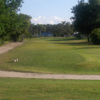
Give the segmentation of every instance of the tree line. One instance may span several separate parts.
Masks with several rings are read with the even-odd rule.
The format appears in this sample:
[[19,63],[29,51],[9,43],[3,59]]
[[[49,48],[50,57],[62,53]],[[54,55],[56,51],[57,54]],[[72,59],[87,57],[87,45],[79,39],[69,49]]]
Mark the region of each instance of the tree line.
[[73,33],[73,27],[71,23],[63,21],[63,22],[56,24],[53,25],[49,24],[45,25],[37,24],[38,25],[31,24],[30,29],[29,29],[31,34],[35,37],[36,36],[40,36],[41,37],[42,36],[41,33],[53,33],[51,34],[55,37],[62,37],[70,35],[74,34]]
[[31,17],[28,15],[19,13],[21,14],[18,14],[18,10],[19,12],[21,5],[22,7],[23,0],[0,0],[0,38],[2,42],[2,43],[7,40],[16,42],[17,41],[22,41],[25,35],[28,34],[28,30],[30,26],[31,22],[30,21]]

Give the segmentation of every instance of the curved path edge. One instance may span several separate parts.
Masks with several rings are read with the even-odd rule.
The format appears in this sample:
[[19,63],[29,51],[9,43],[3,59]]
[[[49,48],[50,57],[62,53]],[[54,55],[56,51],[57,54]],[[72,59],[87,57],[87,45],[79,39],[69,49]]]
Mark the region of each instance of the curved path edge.
[[27,78],[40,79],[68,79],[81,80],[100,80],[100,75],[73,75],[59,74],[47,74],[33,73],[28,73],[20,72],[6,71],[0,71],[0,77],[5,78]]
[[0,54],[3,54],[9,51],[10,50],[14,49],[14,48],[19,46],[23,44],[23,42],[12,42],[7,44],[6,44],[2,46],[0,46]]

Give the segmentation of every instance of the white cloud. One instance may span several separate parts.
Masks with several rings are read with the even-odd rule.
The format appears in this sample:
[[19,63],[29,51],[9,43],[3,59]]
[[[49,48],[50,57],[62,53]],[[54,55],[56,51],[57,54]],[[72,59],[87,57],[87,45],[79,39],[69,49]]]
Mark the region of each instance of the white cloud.
[[32,18],[31,22],[35,24],[57,24],[63,21],[67,21],[62,18],[55,16],[47,17],[43,16],[39,16],[36,18]]

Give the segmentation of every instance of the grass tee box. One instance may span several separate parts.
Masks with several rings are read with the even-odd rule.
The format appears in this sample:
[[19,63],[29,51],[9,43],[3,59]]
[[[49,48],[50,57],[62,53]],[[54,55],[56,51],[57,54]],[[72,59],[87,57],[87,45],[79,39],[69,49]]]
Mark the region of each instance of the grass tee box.
[[0,100],[100,100],[100,81],[86,81],[70,80],[42,80],[26,79],[14,79],[0,78]]
[[[21,46],[16,48],[17,49],[12,50],[5,54],[1,55],[0,56],[0,70],[10,70],[17,71],[30,72],[47,73],[51,73],[70,74],[100,74],[100,46],[96,45],[97,46],[88,44],[86,40],[82,40],[75,38],[38,38],[34,39],[26,40],[24,45]],[[12,59],[14,58],[18,58],[19,60],[20,61],[16,63],[12,63]]]

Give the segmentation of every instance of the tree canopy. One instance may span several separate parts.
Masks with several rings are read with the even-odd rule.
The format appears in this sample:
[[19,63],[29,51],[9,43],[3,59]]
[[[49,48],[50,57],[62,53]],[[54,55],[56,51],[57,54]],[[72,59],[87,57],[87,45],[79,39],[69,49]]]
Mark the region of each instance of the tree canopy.
[[20,37],[24,34],[28,33],[28,29],[30,25],[30,21],[31,17],[28,15],[23,14],[19,14],[17,13],[20,9],[21,5],[22,7],[23,0],[0,0],[0,39],[2,39],[2,42],[7,39],[11,40],[15,42],[19,40]]
[[75,15],[71,18],[73,19],[73,23],[75,31],[82,33],[82,34],[87,36],[88,37],[88,41],[89,41],[89,37],[93,29],[100,27],[100,0],[89,0],[88,3],[85,3],[84,0],[80,0],[82,1],[79,1],[77,5],[72,8],[72,13]]

